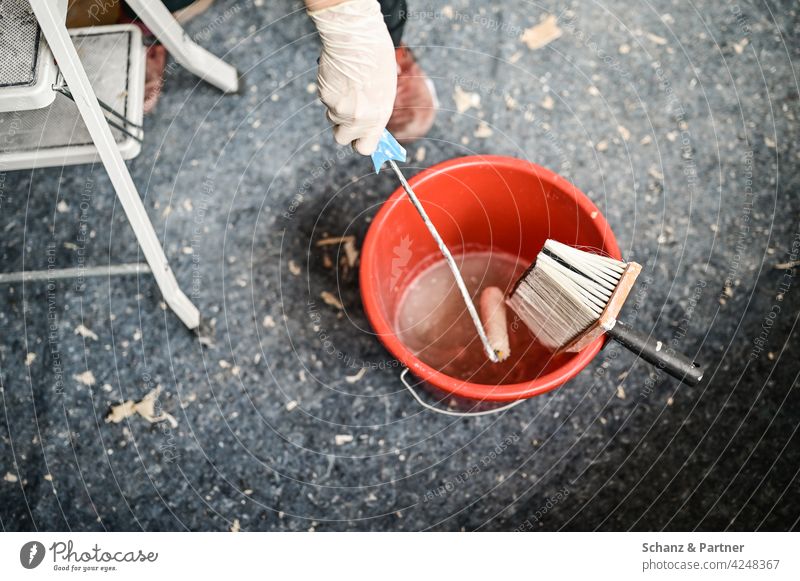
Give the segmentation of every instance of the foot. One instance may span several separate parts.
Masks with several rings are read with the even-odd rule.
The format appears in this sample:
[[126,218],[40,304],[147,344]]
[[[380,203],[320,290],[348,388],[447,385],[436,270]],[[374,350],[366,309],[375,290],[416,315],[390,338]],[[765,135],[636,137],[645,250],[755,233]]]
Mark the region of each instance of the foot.
[[[143,112],[147,115],[154,110],[161,94],[164,83],[164,73],[166,65],[167,51],[160,43],[155,42],[148,47],[146,55],[145,88]],[[213,4],[214,0],[195,0],[172,14],[180,23],[184,23],[205,11]],[[132,22],[139,26],[146,38],[150,41],[155,41],[148,27],[131,13],[122,13],[118,22]]]
[[167,50],[160,44],[154,44],[148,47],[146,55],[145,85],[143,114],[148,114],[155,108],[161,93],[164,82],[164,74],[166,62]]
[[433,84],[419,66],[410,50],[404,44],[396,49],[396,56],[398,68],[397,93],[393,112],[388,124],[387,128],[400,143],[408,143],[425,136],[433,125],[438,104]]

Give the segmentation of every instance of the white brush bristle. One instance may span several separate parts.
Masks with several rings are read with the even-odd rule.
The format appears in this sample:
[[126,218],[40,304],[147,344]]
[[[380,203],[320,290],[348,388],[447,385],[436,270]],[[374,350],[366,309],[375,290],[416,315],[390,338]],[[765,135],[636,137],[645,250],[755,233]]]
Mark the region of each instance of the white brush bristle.
[[508,305],[545,346],[554,350],[564,347],[590,327],[602,314],[626,267],[626,263],[603,256],[586,252],[552,240],[547,240],[533,267],[520,282],[508,300]]

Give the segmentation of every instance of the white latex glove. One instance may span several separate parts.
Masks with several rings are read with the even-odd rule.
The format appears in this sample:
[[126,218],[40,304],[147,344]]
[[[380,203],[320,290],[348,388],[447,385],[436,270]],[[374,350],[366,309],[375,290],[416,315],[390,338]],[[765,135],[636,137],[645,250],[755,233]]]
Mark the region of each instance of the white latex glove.
[[320,34],[322,45],[318,71],[319,96],[328,109],[327,118],[333,123],[335,140],[342,145],[352,143],[357,152],[370,156],[376,148],[381,134],[391,115],[396,94],[397,68],[394,47],[377,0],[352,0],[332,7],[308,12]]

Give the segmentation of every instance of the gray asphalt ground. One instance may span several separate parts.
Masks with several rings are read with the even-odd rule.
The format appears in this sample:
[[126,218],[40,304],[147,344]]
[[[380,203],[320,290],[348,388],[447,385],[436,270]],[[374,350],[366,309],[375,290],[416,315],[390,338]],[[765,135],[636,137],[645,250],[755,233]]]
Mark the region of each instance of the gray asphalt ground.
[[[695,388],[680,386],[612,345],[568,385],[497,416],[458,420],[423,411],[402,388],[390,355],[369,332],[354,269],[328,269],[314,242],[326,235],[354,234],[361,245],[371,218],[396,185],[389,174],[373,175],[368,161],[334,145],[313,88],[319,43],[298,2],[218,0],[213,9],[187,26],[188,34],[241,69],[247,83],[241,95],[224,96],[177,66],[170,67],[158,109],[146,119],[144,151],[129,166],[179,280],[204,313],[210,340],[203,344],[164,308],[151,275],[0,285],[0,526],[5,530],[629,530],[783,530],[799,528],[798,333],[800,228],[797,59],[800,55],[798,7],[794,1],[594,2],[452,1],[411,4],[405,39],[436,84],[442,109],[428,138],[410,147],[409,175],[441,161],[473,153],[505,154],[533,161],[568,177],[603,210],[626,256],[645,266],[626,318],[706,363],[708,381]],[[102,166],[4,173],[0,185],[0,251],[3,272],[116,264],[144,261]],[[173,415],[176,423],[149,423],[138,415],[118,424],[104,422],[111,406],[159,387],[156,409]],[[519,38],[548,14],[557,15],[562,37],[533,51]],[[480,105],[458,113],[453,95],[457,88],[480,97]],[[318,298],[325,289],[340,296],[344,315]],[[359,381],[346,380],[364,365],[370,367]],[[332,356],[323,345],[323,334],[336,346]],[[320,320],[314,322],[308,300],[315,301]]]

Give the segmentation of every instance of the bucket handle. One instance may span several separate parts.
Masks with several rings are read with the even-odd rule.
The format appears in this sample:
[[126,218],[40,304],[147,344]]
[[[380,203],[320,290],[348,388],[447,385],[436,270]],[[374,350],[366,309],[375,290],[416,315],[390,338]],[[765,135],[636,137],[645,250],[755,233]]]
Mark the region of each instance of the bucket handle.
[[424,401],[414,387],[408,382],[407,377],[410,368],[405,367],[400,375],[401,381],[414,398],[422,407],[439,414],[456,417],[475,417],[489,415],[508,410],[524,402],[524,399],[518,400],[506,405],[494,409],[477,412],[457,412],[440,408],[432,405]]

